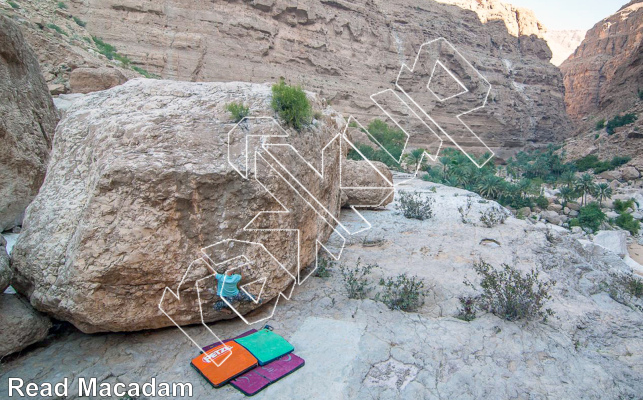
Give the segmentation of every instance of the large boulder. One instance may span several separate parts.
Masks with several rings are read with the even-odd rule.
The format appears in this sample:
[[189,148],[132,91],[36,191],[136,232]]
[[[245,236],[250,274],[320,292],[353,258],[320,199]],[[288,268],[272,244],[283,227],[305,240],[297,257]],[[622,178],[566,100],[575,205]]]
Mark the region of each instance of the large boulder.
[[51,326],[49,318],[35,311],[25,299],[18,295],[10,294],[0,294],[0,314],[2,317],[0,324],[0,357],[19,351],[30,345],[45,339]]
[[622,258],[628,254],[627,243],[627,233],[624,231],[600,231],[595,234],[593,240],[594,244],[598,245],[617,254]]
[[626,181],[629,181],[637,179],[641,176],[640,175],[639,171],[635,168],[631,166],[627,166],[623,168],[622,169],[622,179]]
[[[394,194],[392,173],[384,163],[376,161],[369,162],[365,160],[345,160],[342,165],[341,182],[343,189],[342,206],[352,206],[366,208],[372,208],[385,206],[393,201]],[[376,167],[372,168],[371,164]]]
[[6,240],[0,234],[0,294],[3,293],[10,284],[12,273],[10,267],[10,259],[7,253],[6,248]]
[[72,93],[82,93],[84,94],[97,91],[105,90],[124,83],[128,80],[122,72],[115,68],[99,67],[101,68],[89,68],[81,67],[73,70],[70,75],[70,86]]
[[543,211],[541,214],[544,219],[548,222],[555,225],[559,225],[563,222],[560,215],[555,211]]
[[[270,154],[274,154],[335,219],[340,209],[339,173],[340,151],[326,152],[323,180],[300,157],[320,167],[322,150],[343,127],[343,119],[328,107],[320,121],[301,132],[288,129],[289,137],[257,138],[250,135],[284,135],[276,121],[270,118],[234,124],[224,106],[231,101],[242,101],[250,107],[252,116],[275,115],[270,106],[271,88],[268,84],[222,83],[193,83],[137,79],[108,90],[92,93],[74,103],[58,126],[47,176],[38,196],[27,209],[23,229],[11,256],[15,276],[12,286],[28,297],[35,308],[72,323],[84,332],[127,331],[164,327],[173,324],[157,307],[166,287],[176,291],[185,274],[180,302],[167,295],[163,308],[178,324],[192,324],[201,322],[195,282],[211,275],[213,268],[222,273],[225,267],[198,262],[188,271],[191,262],[204,256],[200,249],[230,239],[259,242],[292,274],[276,267],[263,250],[253,247],[244,255],[254,263],[241,271],[241,286],[266,278],[260,303],[244,302],[236,308],[243,315],[290,288],[299,263],[302,268],[314,262],[317,240],[324,244],[333,228],[323,219],[301,198],[274,171]],[[236,316],[228,309],[214,310],[213,278],[201,282],[211,290],[200,293],[206,322]],[[293,212],[285,214],[266,214],[251,226],[275,229],[269,232],[244,229],[259,212],[284,210],[276,199]],[[254,148],[259,149],[256,171],[263,180],[261,185],[254,178]],[[300,229],[301,253],[297,261],[296,233],[286,229]],[[283,143],[293,146],[275,146],[271,153],[258,144]],[[244,251],[246,245],[227,242],[231,251]],[[310,95],[313,109],[322,109],[321,101]],[[246,157],[250,179],[244,179],[239,172],[245,172]],[[251,138],[246,155],[246,137]]]
[[38,62],[31,48],[27,45],[19,28],[7,17],[0,15],[0,149],[0,226],[0,232],[21,224],[24,210],[34,197],[43,181],[55,127],[58,121],[58,116],[44,79],[41,74]]

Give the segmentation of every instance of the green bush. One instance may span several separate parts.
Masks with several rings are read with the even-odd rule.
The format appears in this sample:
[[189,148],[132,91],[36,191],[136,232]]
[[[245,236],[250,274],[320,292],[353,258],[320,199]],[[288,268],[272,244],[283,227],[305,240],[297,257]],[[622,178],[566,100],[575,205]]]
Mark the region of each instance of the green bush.
[[631,157],[627,156],[614,156],[610,162],[610,163],[613,169],[617,168],[628,163],[631,159]]
[[[485,261],[481,260],[472,266],[481,279],[480,286],[482,293],[474,300],[482,309],[508,321],[514,321],[522,319],[532,319],[539,317],[546,319],[555,313],[550,309],[544,309],[545,303],[552,298],[549,292],[555,281],[543,282],[539,279],[539,271],[533,270],[525,276],[514,268],[506,264],[502,264],[502,268],[498,271]],[[473,284],[465,280],[466,285],[478,290]]]
[[85,22],[79,18],[75,16],[72,17],[76,24],[82,27],[84,27],[86,26],[86,22]]
[[67,36],[68,36],[67,32],[65,31],[60,27],[53,23],[49,23],[48,25],[47,23],[47,27],[54,30],[60,34]]
[[541,195],[535,199],[535,204],[540,208],[543,210],[546,210],[549,206],[549,202],[547,198]]
[[620,127],[633,123],[637,120],[637,116],[633,113],[629,113],[622,116],[616,116],[609,121],[606,126],[607,127],[607,131],[610,135],[614,133],[614,129]]
[[615,220],[616,225],[625,230],[629,231],[633,235],[638,234],[640,227],[640,222],[634,218],[631,214],[627,213],[623,213],[618,216]]
[[638,90],[638,96],[640,100],[643,100],[643,90]]
[[613,202],[613,206],[615,211],[620,214],[625,213],[628,208],[630,208],[634,209],[635,200],[631,198],[630,200],[624,201],[617,199]]
[[271,107],[275,110],[285,123],[291,126],[297,130],[301,130],[306,125],[311,123],[312,110],[308,98],[300,86],[288,86],[283,79],[276,84],[272,86],[272,96]]
[[379,284],[384,287],[384,292],[376,296],[376,301],[381,301],[385,304],[392,310],[400,310],[408,312],[417,310],[423,303],[423,298],[426,293],[424,290],[424,283],[416,276],[409,277],[405,274],[401,274],[394,278],[380,279]]
[[368,264],[364,266],[361,265],[361,259],[358,259],[354,268],[349,268],[344,266],[340,266],[340,271],[342,275],[344,283],[348,293],[348,297],[352,299],[364,299],[371,287],[368,281],[368,276],[374,268],[379,268],[377,264]]
[[600,163],[600,161],[596,155],[591,154],[579,159],[578,159],[574,161],[574,164],[579,172],[584,172],[588,170],[593,168]]
[[593,202],[585,206],[580,208],[578,219],[579,226],[588,229],[595,231],[599,230],[600,226],[606,219],[606,215],[602,211],[600,207],[597,202]]
[[402,130],[387,125],[383,120],[375,119],[368,124],[367,131],[384,149],[386,149],[395,160],[400,160],[407,137]]
[[597,122],[595,126],[595,130],[601,130],[605,128],[606,119],[602,119],[598,121]]
[[397,209],[402,211],[402,213],[406,218],[422,220],[430,219],[433,215],[433,208],[434,200],[431,198],[423,198],[421,194],[417,192],[409,193],[411,192],[401,191],[400,196],[399,204],[395,205]]
[[8,3],[13,9],[20,9],[20,6],[16,3],[13,1],[9,0]]
[[245,106],[240,102],[231,102],[226,105],[225,108],[228,112],[230,112],[233,118],[234,122],[238,122],[249,115],[249,108]]
[[66,9],[68,8],[66,4],[67,3],[65,3],[61,1],[60,0],[57,4],[57,7],[61,9]]

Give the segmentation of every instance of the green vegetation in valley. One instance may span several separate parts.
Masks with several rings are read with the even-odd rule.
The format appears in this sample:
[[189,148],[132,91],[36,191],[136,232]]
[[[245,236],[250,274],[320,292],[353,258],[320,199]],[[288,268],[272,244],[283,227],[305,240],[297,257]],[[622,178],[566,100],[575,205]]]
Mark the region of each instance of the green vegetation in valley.
[[16,2],[9,0],[7,3],[14,9],[20,9],[19,3],[18,5]]
[[[386,164],[389,168],[399,170],[400,166],[398,162],[401,158],[404,147],[407,137],[401,129],[395,127],[391,127],[381,120],[376,119],[370,122],[366,130],[361,130],[365,133],[369,133],[372,137],[380,146],[375,143],[371,145],[359,143],[356,146],[361,153],[368,159],[372,161],[378,161]],[[348,159],[359,160],[363,159],[355,149],[351,149],[348,155]],[[348,125],[357,129],[358,124],[353,121]]]
[[60,0],[57,4],[57,7],[61,9],[66,9],[68,8],[66,4],[67,3],[65,3],[61,1]]
[[305,126],[310,124],[312,119],[312,109],[309,101],[303,89],[299,86],[288,86],[282,78],[278,83],[272,86],[272,96],[271,107],[277,112],[279,116],[286,124],[291,126],[297,130],[301,130]]
[[614,133],[614,129],[620,127],[630,124],[636,121],[638,117],[634,113],[629,113],[622,116],[616,116],[609,121],[606,126],[607,131],[610,135]]

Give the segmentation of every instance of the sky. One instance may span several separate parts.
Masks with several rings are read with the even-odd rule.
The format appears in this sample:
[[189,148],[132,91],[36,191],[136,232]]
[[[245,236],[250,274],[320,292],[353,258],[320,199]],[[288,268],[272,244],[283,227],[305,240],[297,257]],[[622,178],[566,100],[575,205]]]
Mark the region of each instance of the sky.
[[631,0],[504,0],[507,2],[520,7],[530,8],[535,12],[536,16],[547,28],[555,30],[571,29],[588,30],[601,20],[613,14]]

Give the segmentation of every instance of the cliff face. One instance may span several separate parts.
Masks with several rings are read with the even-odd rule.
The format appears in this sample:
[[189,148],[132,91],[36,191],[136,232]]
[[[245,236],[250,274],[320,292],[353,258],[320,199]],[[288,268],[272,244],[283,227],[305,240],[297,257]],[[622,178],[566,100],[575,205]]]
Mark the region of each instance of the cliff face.
[[[611,117],[630,108],[636,104],[638,97],[638,90],[643,88],[643,1],[636,0],[627,4],[615,14],[603,20],[590,29],[578,49],[561,65],[566,91],[565,101],[569,115],[576,120],[581,120],[586,117]],[[591,124],[593,119],[589,118],[585,124]]]
[[352,114],[365,123],[381,114],[369,95],[392,87],[403,62],[412,63],[422,42],[445,36],[493,85],[487,108],[467,116],[467,123],[493,148],[510,149],[556,141],[565,136],[570,124],[564,111],[562,75],[549,61],[551,53],[545,41],[535,36],[524,36],[539,30],[515,13],[513,22],[491,19],[483,23],[475,12],[431,1],[398,0],[394,2],[330,0],[298,2],[276,0],[163,2],[134,0],[80,0],[69,3],[69,13],[87,22],[86,31],[113,45],[136,65],[164,78],[195,81],[244,81],[257,82],[276,81],[281,76],[327,98],[335,108],[347,115]]

